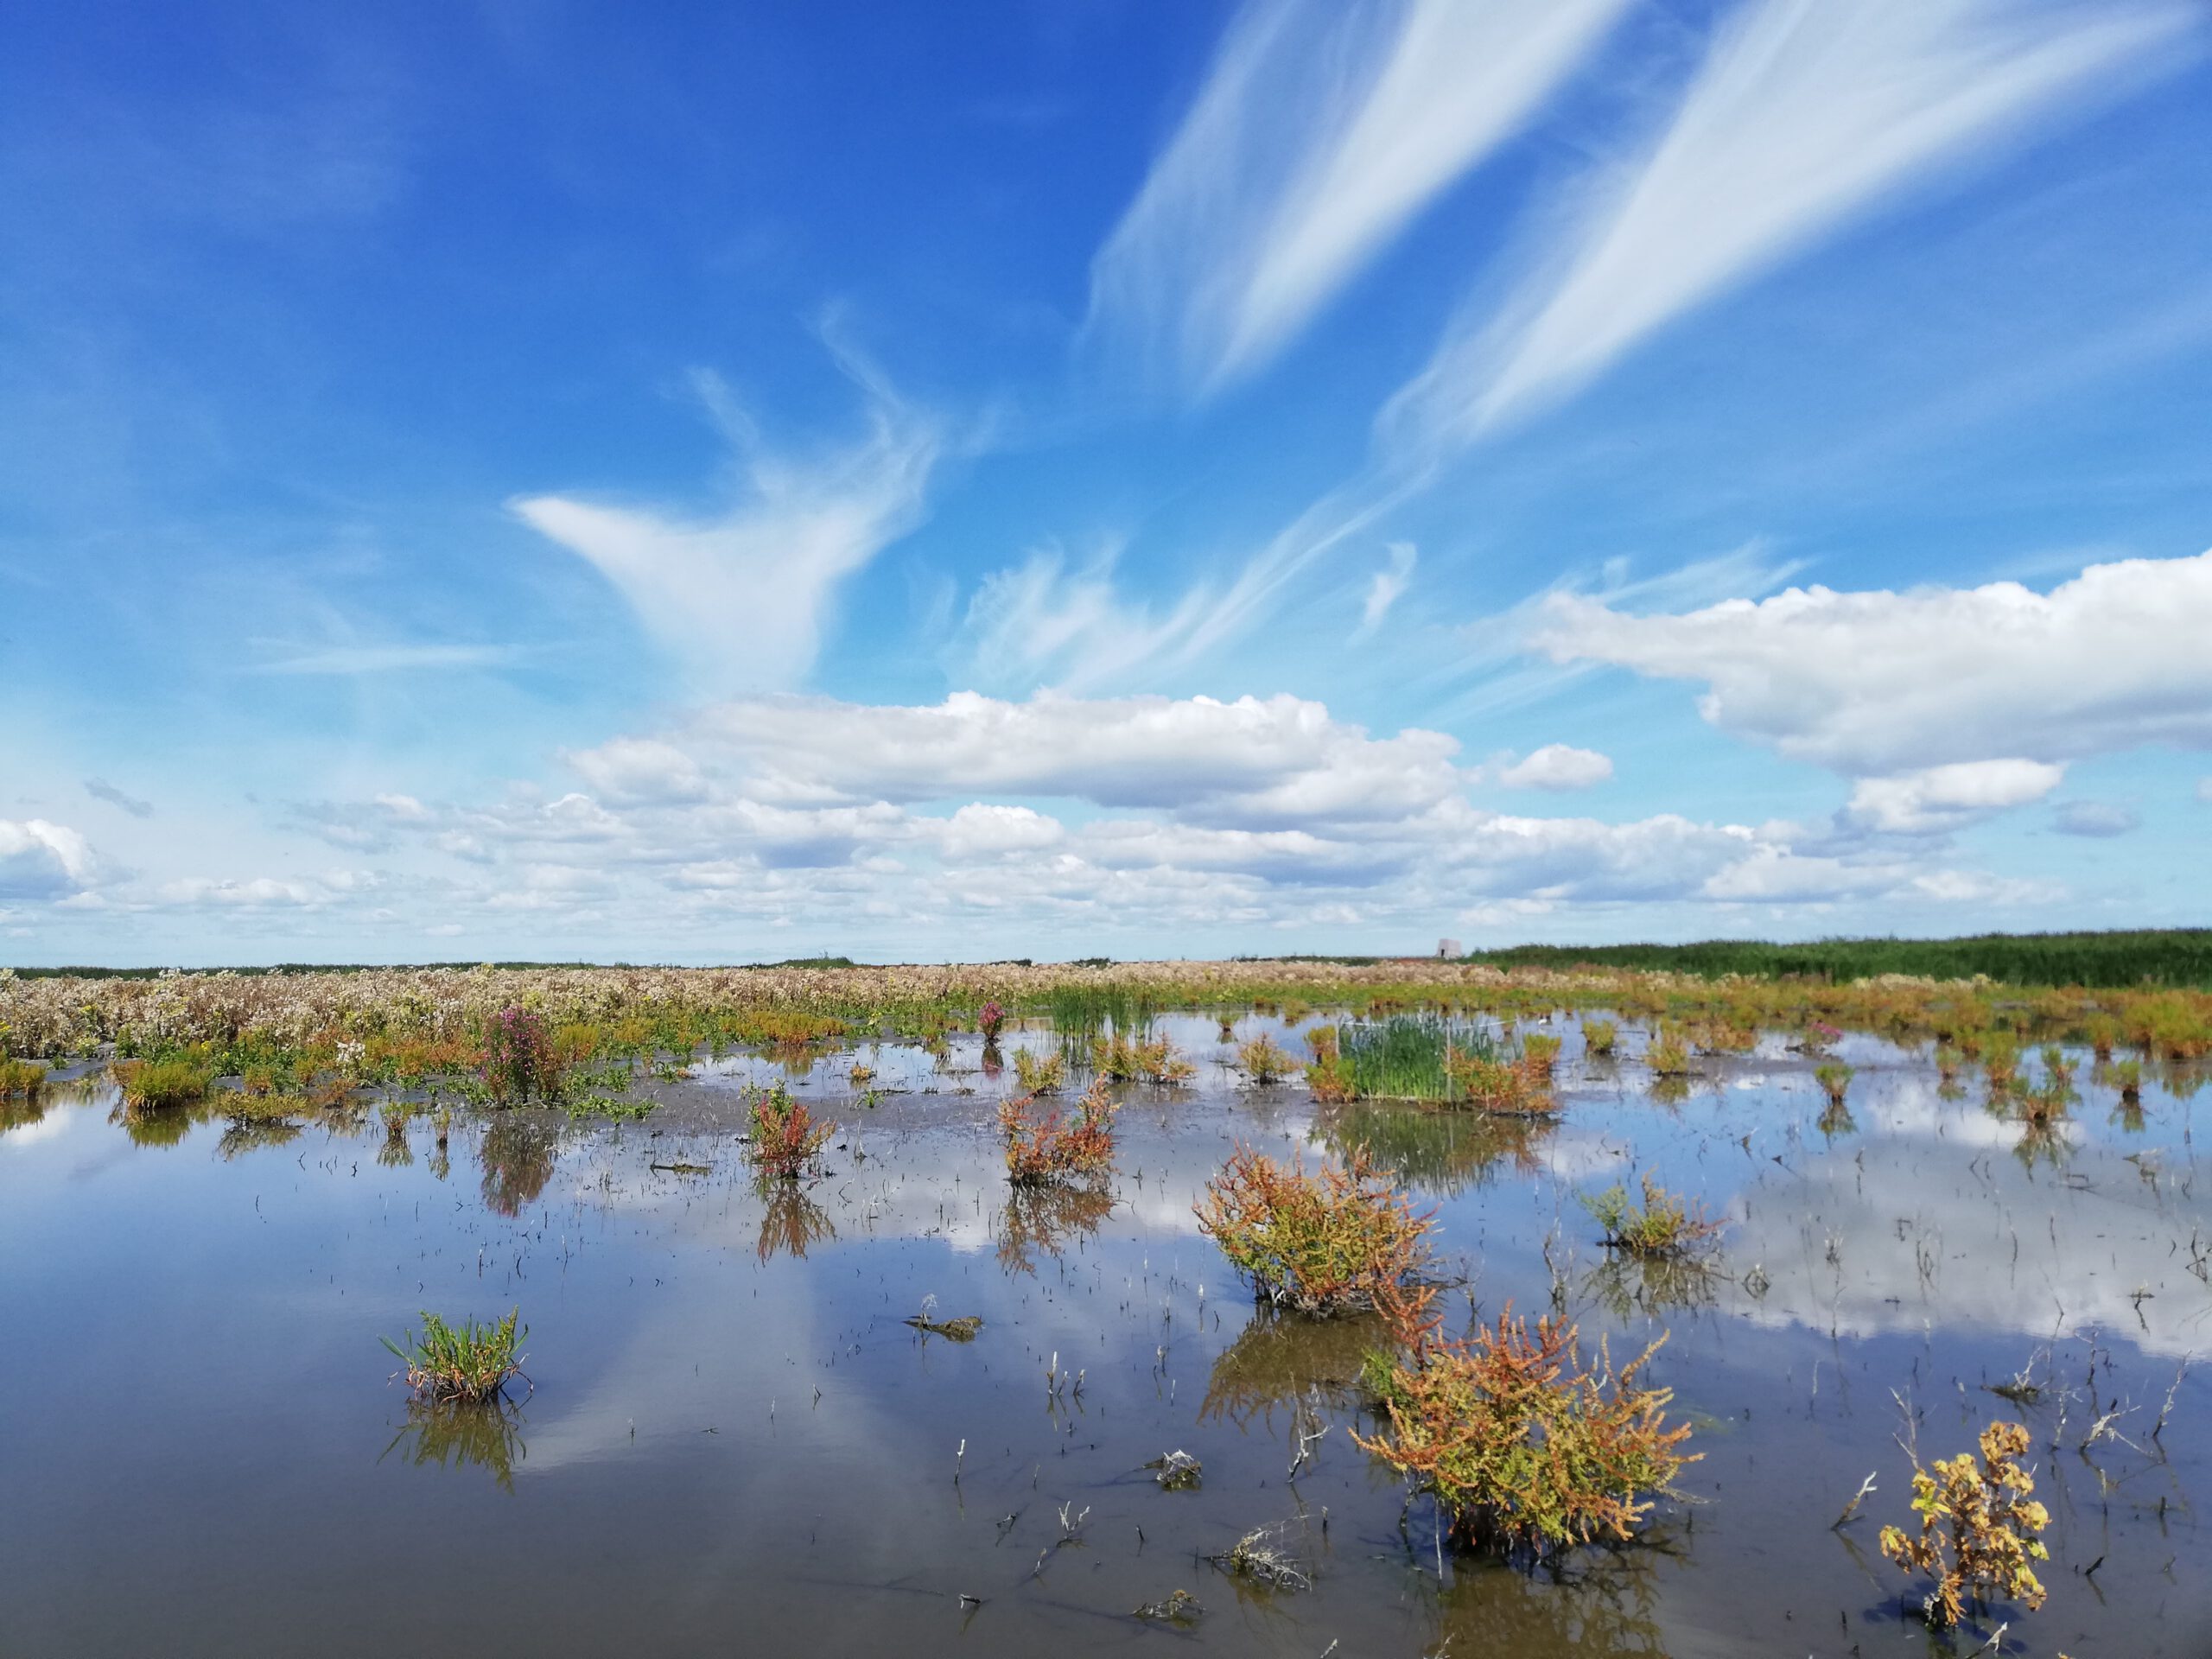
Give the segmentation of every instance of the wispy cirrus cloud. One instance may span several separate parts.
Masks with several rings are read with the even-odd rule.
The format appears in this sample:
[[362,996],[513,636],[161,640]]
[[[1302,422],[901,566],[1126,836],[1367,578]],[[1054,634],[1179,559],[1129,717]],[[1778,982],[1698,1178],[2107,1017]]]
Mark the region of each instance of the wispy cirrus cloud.
[[458,671],[508,666],[523,659],[526,652],[518,645],[491,644],[423,644],[391,643],[346,645],[314,648],[284,647],[286,653],[255,665],[252,671],[266,674],[346,677],[400,672]]
[[1624,0],[1400,0],[1399,3],[1344,8],[1322,0],[1255,0],[1232,22],[1198,98],[1094,264],[1089,332],[1135,346],[1154,373],[1208,391],[1256,370],[1283,347],[1443,190],[1521,127],[1624,8]]
[[1360,622],[1352,637],[1357,641],[1372,636],[1407,589],[1417,562],[1417,548],[1411,542],[1392,542],[1386,550],[1387,564],[1372,574],[1363,601]]
[[715,693],[789,688],[812,666],[838,588],[925,515],[928,480],[947,443],[939,424],[906,400],[860,358],[834,346],[840,365],[861,388],[866,399],[865,432],[855,441],[798,456],[769,451],[715,376],[702,372],[694,380],[739,454],[740,499],[721,513],[694,518],[658,507],[597,504],[564,494],[517,498],[509,506],[526,524],[594,565],[626,599],[645,628],[682,664],[699,689]]
[[2100,94],[2177,44],[2202,12],[2167,0],[2093,4],[1999,0],[1758,0],[1724,23],[1671,119],[1648,149],[1600,173],[1558,245],[1541,253],[1518,292],[1497,313],[1471,308],[1448,332],[1431,363],[1385,410],[1384,428],[1412,448],[1446,448],[1476,438],[1573,392],[1671,321],[1778,264],[1910,186],[2026,132],[2031,120]]

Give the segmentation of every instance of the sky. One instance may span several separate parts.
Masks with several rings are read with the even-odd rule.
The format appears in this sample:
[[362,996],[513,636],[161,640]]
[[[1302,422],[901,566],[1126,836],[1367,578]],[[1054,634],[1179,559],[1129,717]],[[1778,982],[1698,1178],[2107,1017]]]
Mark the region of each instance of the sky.
[[961,4],[125,6],[0,10],[0,963],[1173,957],[1628,940],[2212,924],[2212,6],[2204,0],[1059,0]]

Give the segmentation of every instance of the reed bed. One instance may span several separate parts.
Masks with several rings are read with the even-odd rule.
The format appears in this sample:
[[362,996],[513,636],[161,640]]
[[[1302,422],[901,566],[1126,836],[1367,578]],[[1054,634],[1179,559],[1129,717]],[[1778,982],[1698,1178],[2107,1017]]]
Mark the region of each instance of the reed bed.
[[[1814,1043],[1820,1030],[1864,1030],[1909,1043],[1940,1041],[1968,1061],[2018,1052],[2027,1041],[2075,1041],[2151,1063],[2187,1063],[2212,1053],[2212,995],[2190,987],[2039,988],[1969,979],[1715,977],[1589,965],[1506,970],[1482,964],[1418,960],[1376,963],[1264,962],[1122,963],[1109,966],[802,967],[752,969],[536,968],[28,976],[0,969],[0,1031],[10,1060],[182,1061],[257,1093],[296,1093],[316,1083],[541,1098],[563,1068],[616,1058],[688,1060],[741,1046],[805,1053],[837,1041],[908,1034],[941,1047],[947,1033],[977,1028],[985,1007],[1052,1018],[1074,1061],[1088,1060],[1090,1036],[1108,1033],[1134,1048],[1161,1011],[1186,1008],[1235,1021],[1255,1011],[1328,1007],[1339,1017],[1308,1034],[1316,1047],[1335,1041],[1357,1092],[1442,1098],[1444,1048],[1474,1053],[1480,1033],[1579,1009],[1592,1053],[1618,1020],[1666,1027],[1662,1070],[1688,1064],[1693,1038],[1725,1051],[1765,1030]],[[488,1065],[499,1025],[514,1013],[530,1017],[530,1070]]]

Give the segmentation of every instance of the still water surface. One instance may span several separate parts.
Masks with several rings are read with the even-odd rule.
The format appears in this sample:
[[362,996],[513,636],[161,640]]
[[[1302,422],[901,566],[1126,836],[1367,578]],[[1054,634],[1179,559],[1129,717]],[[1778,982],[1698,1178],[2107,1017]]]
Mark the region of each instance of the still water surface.
[[[1942,1089],[1926,1058],[1856,1037],[1848,1113],[1829,1113],[1803,1059],[1771,1041],[1664,1099],[1634,1060],[1582,1063],[1570,1027],[1560,1122],[1503,1135],[1464,1116],[1315,1108],[1300,1087],[1240,1088],[1210,1019],[1160,1022],[1201,1065],[1191,1086],[1129,1095],[1111,1198],[1008,1193],[991,1116],[1001,1088],[971,1045],[941,1058],[887,1043],[856,1052],[894,1091],[861,1105],[841,1053],[795,1080],[843,1125],[823,1181],[764,1192],[743,1162],[738,1086],[779,1069],[755,1057],[705,1065],[641,1124],[577,1126],[551,1113],[456,1118],[442,1158],[429,1124],[242,1136],[215,1116],[134,1141],[96,1082],[0,1119],[0,1656],[957,1654],[1166,1652],[1277,1656],[1777,1656],[1929,1653],[1874,1535],[1908,1513],[1907,1433],[1929,1458],[1965,1450],[1993,1417],[2025,1420],[2050,1524],[2047,1606],[2013,1618],[2005,1652],[2133,1659],[2212,1653],[2212,1567],[2197,1519],[2212,1459],[2212,1372],[2177,1370],[2212,1343],[2212,1204],[2196,1192],[2190,1077],[2145,1086],[2139,1116],[2089,1075],[2062,1132],[2039,1140]],[[1331,1157],[1359,1140],[1436,1207],[1440,1243],[1481,1309],[1567,1307],[1620,1359],[1669,1331],[1656,1364],[1702,1453],[1646,1541],[1533,1576],[1440,1551],[1433,1514],[1350,1441],[1363,1330],[1263,1317],[1194,1225],[1192,1202],[1233,1146]],[[499,1420],[411,1413],[377,1337],[409,1329],[420,1309],[485,1317],[522,1307],[534,1392]],[[1688,1283],[1609,1267],[1577,1196],[1647,1170],[1729,1217],[1720,1275]],[[1304,1594],[1246,1587],[1202,1559],[1266,1525],[1312,1573]],[[985,1322],[970,1344],[918,1334],[903,1321],[923,1307]],[[1203,1464],[1195,1490],[1163,1491],[1146,1464],[1179,1450]],[[1179,1588],[1205,1609],[1183,1624],[1135,1617]],[[2045,1392],[2024,1408],[1986,1392],[2026,1367]],[[1830,1525],[1870,1471],[1878,1490],[1848,1528]]]

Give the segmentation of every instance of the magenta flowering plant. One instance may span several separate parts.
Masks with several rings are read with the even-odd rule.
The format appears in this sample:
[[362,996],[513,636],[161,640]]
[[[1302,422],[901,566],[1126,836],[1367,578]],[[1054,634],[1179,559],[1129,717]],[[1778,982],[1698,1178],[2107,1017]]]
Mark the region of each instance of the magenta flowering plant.
[[532,1098],[549,1100],[558,1096],[561,1069],[544,1020],[534,1011],[510,1006],[493,1016],[486,1024],[484,1048],[479,1069],[480,1077],[495,1102],[502,1105],[523,1103]]
[[987,1041],[995,1041],[1002,1028],[1006,1016],[1003,1008],[995,1000],[985,1002],[978,1014],[978,1027]]

